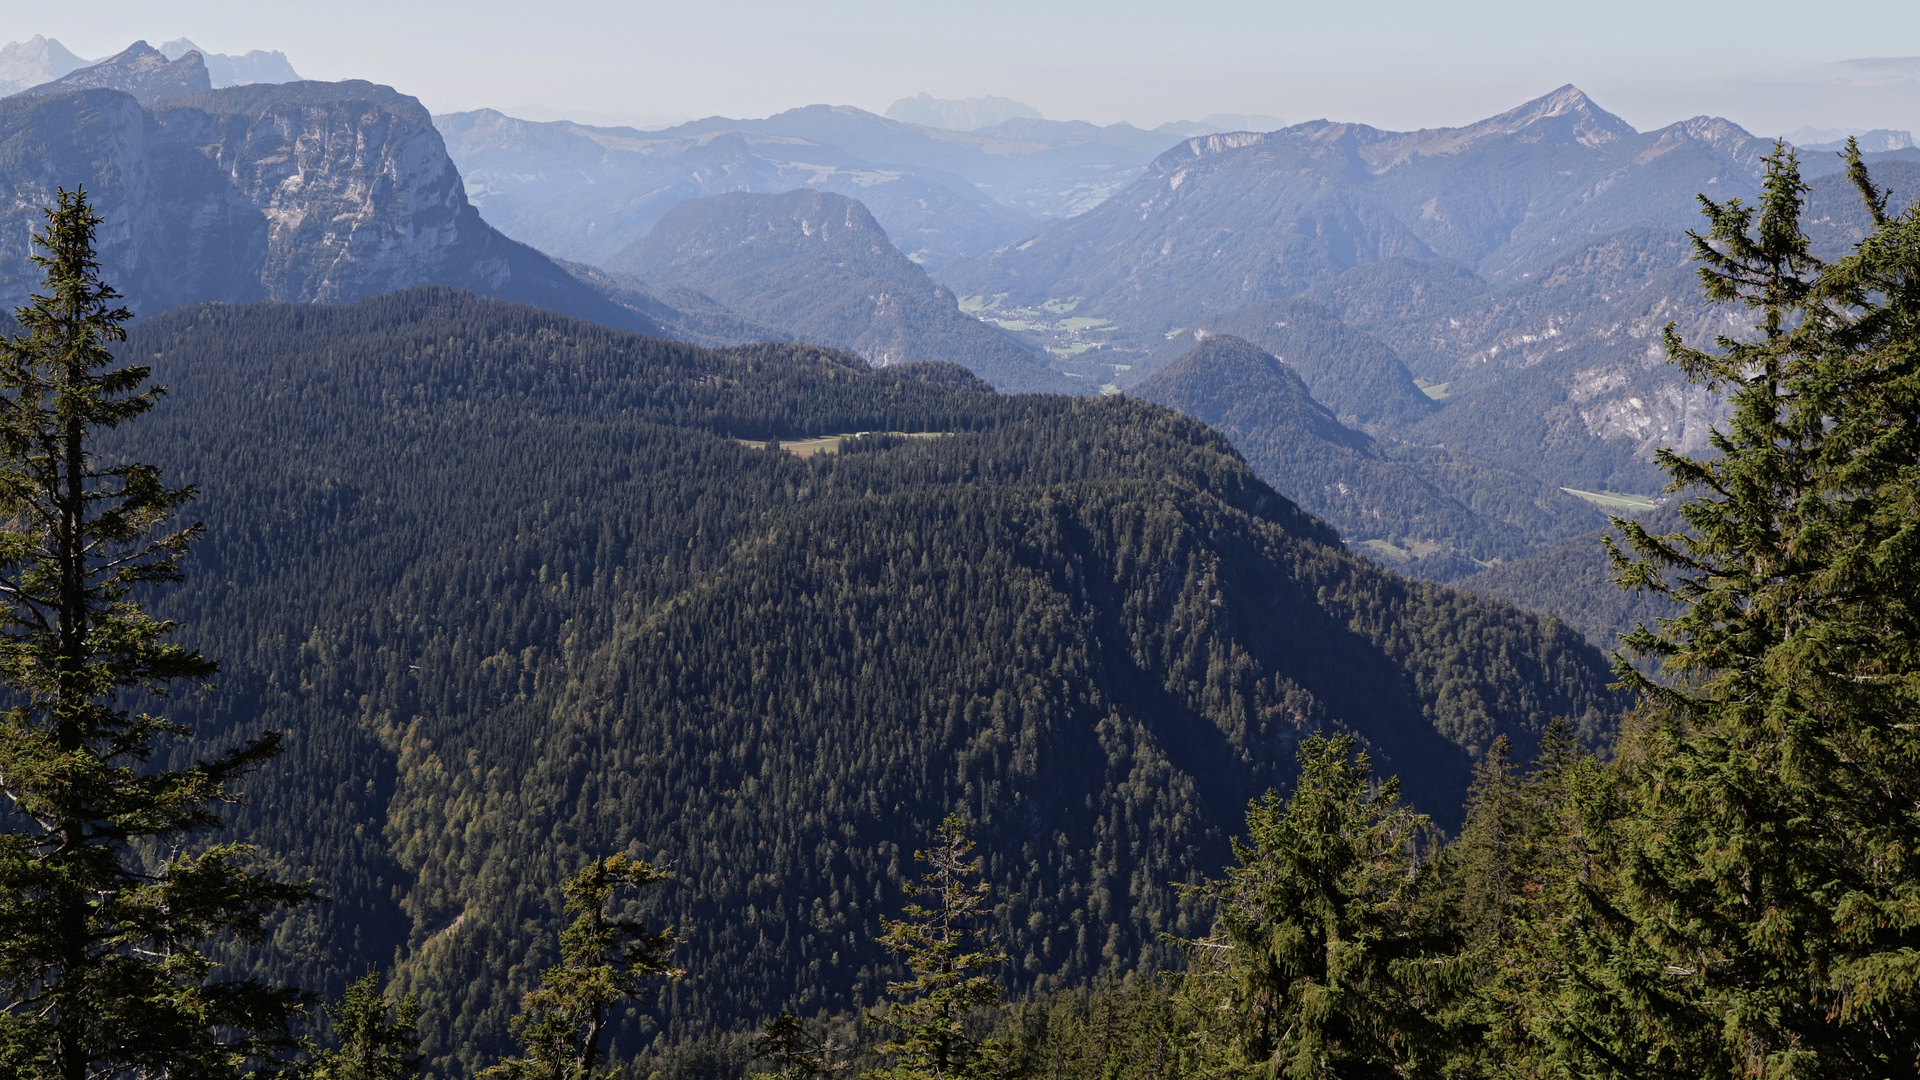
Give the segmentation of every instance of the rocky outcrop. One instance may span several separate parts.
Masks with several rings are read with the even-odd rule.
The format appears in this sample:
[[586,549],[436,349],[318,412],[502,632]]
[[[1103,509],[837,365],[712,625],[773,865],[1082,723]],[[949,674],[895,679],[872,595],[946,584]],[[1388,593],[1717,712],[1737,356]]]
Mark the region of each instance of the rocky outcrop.
[[[412,285],[440,284],[529,303],[626,329],[657,333],[656,321],[579,281],[547,257],[498,233],[479,217],[424,108],[413,98],[367,82],[302,82],[207,91],[148,110],[127,93],[104,89],[16,97],[0,101],[0,233],[24,238],[59,187],[86,186],[106,220],[101,233],[102,264],[138,314],[150,314],[186,303],[210,300],[348,301]],[[20,304],[39,277],[21,244],[0,255],[0,303]]]
[[23,303],[41,276],[27,257],[26,237],[42,225],[41,212],[60,188],[85,187],[104,221],[98,233],[99,254],[108,277],[138,313],[149,313],[196,301],[265,299],[258,273],[267,251],[266,219],[204,156],[171,145],[154,116],[126,93],[101,89],[54,95],[0,99],[0,233],[11,241],[0,252],[0,305],[9,308]]

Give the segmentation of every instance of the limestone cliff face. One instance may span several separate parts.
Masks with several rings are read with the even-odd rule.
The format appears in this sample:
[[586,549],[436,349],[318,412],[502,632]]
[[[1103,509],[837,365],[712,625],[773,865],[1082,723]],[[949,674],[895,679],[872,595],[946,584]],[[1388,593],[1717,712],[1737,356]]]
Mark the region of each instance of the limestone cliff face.
[[208,93],[158,113],[167,141],[197,150],[264,217],[267,231],[266,254],[258,273],[266,296],[282,300],[340,302],[428,281],[496,292],[512,279],[506,246],[468,204],[460,176],[424,108],[415,100],[367,83],[301,84],[261,91],[254,87]]
[[125,93],[102,89],[0,100],[0,304],[21,304],[39,276],[27,258],[27,239],[58,187],[86,186],[107,221],[100,234],[106,273],[142,316],[198,300],[344,302],[418,284],[447,285],[538,305],[627,329],[656,332],[657,323],[578,281],[545,256],[494,231],[468,202],[460,176],[424,108],[414,99],[373,83],[299,83],[233,87],[163,103],[151,112]]
[[0,101],[0,304],[10,308],[24,302],[41,275],[29,259],[29,236],[43,225],[40,212],[61,188],[85,187],[105,220],[98,234],[100,256],[109,278],[139,312],[150,312],[197,301],[265,299],[256,271],[266,255],[267,229],[257,209],[220,177],[211,162],[196,153],[177,153],[152,115],[125,93],[100,89]]

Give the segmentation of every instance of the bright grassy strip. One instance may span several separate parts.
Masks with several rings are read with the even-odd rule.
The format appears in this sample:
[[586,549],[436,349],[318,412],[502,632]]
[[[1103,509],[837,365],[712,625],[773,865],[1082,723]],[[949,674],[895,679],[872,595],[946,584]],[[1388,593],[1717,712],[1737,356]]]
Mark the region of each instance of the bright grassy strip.
[[1608,492],[1592,492],[1563,486],[1561,490],[1602,506],[1639,511],[1651,510],[1656,505],[1649,496]]

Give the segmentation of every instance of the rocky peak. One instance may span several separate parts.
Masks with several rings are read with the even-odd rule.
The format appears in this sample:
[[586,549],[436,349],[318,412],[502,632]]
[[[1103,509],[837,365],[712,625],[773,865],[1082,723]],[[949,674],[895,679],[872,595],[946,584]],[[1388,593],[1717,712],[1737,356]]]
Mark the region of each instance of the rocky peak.
[[214,89],[255,83],[287,83],[301,80],[283,53],[278,51],[252,50],[242,55],[217,54],[202,49],[190,40],[183,37],[162,44],[158,51],[171,60],[180,60],[188,53],[199,52],[206,64]]
[[130,94],[142,105],[150,108],[160,103],[202,94],[212,89],[211,79],[201,54],[195,50],[173,61],[143,41],[137,41],[126,50],[94,65],[76,70],[23,92],[27,95],[41,96],[90,89],[111,89]]
[[1683,146],[1704,147],[1717,158],[1732,163],[1758,175],[1761,160],[1772,148],[1772,141],[1755,137],[1737,124],[1722,118],[1703,115],[1679,122],[1650,133],[1651,144],[1639,152],[1637,159],[1644,162]]
[[[126,94],[103,89],[0,100],[0,188],[12,196],[0,212],[0,234],[25,235],[57,186],[87,186],[104,218],[102,262],[139,314],[150,315],[184,303],[211,300],[347,301],[420,284],[446,285],[541,306],[625,329],[658,332],[654,321],[606,299],[547,258],[493,230],[467,200],[461,179],[427,113],[417,100],[376,84],[302,82],[207,91],[150,112]],[[0,252],[0,303],[17,303],[38,277],[22,252]],[[151,64],[151,58],[130,49],[131,60]]]
[[24,42],[11,42],[0,48],[0,96],[8,95],[63,76],[74,70],[87,66],[87,61],[73,54],[56,40],[36,35]]
[[1584,92],[1569,84],[1503,113],[1464,127],[1420,130],[1382,139],[1362,152],[1370,168],[1379,173],[1420,156],[1455,154],[1494,139],[1510,139],[1522,142],[1572,144],[1597,149],[1638,134],[1626,121],[1598,107]]
[[1581,90],[1569,83],[1548,94],[1462,130],[1481,135],[1503,134],[1514,135],[1534,130],[1571,136],[1571,140],[1587,146],[1600,146],[1638,133],[1626,121],[1600,108]]

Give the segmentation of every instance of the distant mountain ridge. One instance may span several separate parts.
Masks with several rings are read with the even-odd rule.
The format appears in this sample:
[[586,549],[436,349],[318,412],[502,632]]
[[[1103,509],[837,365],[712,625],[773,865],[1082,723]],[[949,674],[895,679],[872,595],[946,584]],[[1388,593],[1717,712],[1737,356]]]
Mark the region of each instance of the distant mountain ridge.
[[1095,312],[1150,334],[1189,324],[1200,317],[1294,294],[1360,264],[1395,257],[1452,259],[1494,280],[1516,279],[1581,242],[1627,226],[1692,227],[1694,190],[1751,191],[1760,159],[1769,144],[1723,121],[1701,118],[1642,135],[1573,88],[1565,87],[1505,113],[1461,128],[1392,133],[1363,125],[1313,121],[1277,131],[1196,137],[1158,158],[1141,178],[1102,206],[946,274],[960,292],[1012,291],[1026,302],[1075,295]]
[[866,203],[900,248],[933,265],[987,250],[1034,228],[1031,217],[993,201],[968,181],[934,169],[876,166],[837,147],[793,135],[727,130],[678,135],[550,121],[525,122],[490,109],[434,118],[484,217],[510,235],[563,258],[601,264],[643,234],[679,200],[734,191],[777,193],[806,187],[855,197]]
[[[37,35],[25,42],[13,42],[0,49],[0,97],[29,90],[50,93],[81,89],[104,88],[126,90],[147,106],[208,90],[252,83],[292,82],[300,79],[283,52],[256,50],[237,56],[207,52],[183,36],[154,49],[142,40],[121,53],[99,60],[85,60],[73,54],[57,41]],[[192,52],[208,75],[202,86],[190,63],[177,67]]]
[[958,362],[1003,390],[1073,392],[1078,389],[1048,366],[1045,357],[960,311],[953,295],[898,251],[862,203],[833,193],[803,190],[779,195],[733,193],[680,202],[643,237],[610,260],[607,266],[648,282],[689,286],[750,318],[787,329],[802,340],[853,351],[877,366],[937,360]]
[[208,70],[213,89],[258,83],[281,83],[303,81],[281,51],[252,50],[242,55],[215,54],[202,49],[186,38],[182,37],[159,45],[159,51],[170,60],[177,60],[189,52],[199,52]]
[[638,237],[679,200],[739,190],[774,194],[805,187],[848,195],[866,203],[897,245],[930,268],[979,255],[1031,233],[1046,219],[1083,212],[1126,184],[1178,137],[1132,128],[1016,117],[977,131],[961,132],[907,123],[848,107],[815,105],[756,120],[711,117],[654,131],[513,118],[494,110],[444,114],[435,119],[486,217],[511,235],[564,258],[598,264]]
[[[1089,359],[1149,372],[1202,328],[1254,334],[1259,307],[1296,297],[1323,304],[1348,327],[1383,342],[1444,405],[1428,417],[1401,411],[1399,437],[1419,445],[1442,445],[1566,486],[1640,491],[1653,482],[1648,456],[1654,445],[1698,446],[1717,415],[1713,401],[1684,387],[1647,349],[1665,318],[1678,318],[1694,333],[1709,333],[1690,271],[1684,231],[1698,224],[1697,195],[1744,196],[1757,190],[1761,159],[1774,145],[1724,120],[1702,116],[1643,134],[1569,85],[1472,125],[1406,132],[1318,120],[1271,132],[1198,136],[1156,159],[1139,180],[1094,209],[985,256],[939,270],[940,277],[963,295],[989,297],[1002,308],[1072,304],[1075,316],[1109,320],[1114,330]],[[1357,419],[1368,413],[1349,396],[1337,410]],[[1115,369],[1121,386],[1140,376]]]
[[44,96],[91,89],[109,89],[127,93],[147,107],[204,93],[212,89],[211,78],[201,53],[188,51],[175,60],[169,58],[143,41],[137,41],[127,49],[104,60],[19,92],[17,96]]
[[888,118],[929,127],[960,131],[970,131],[994,125],[1010,119],[1042,119],[1041,113],[1032,107],[1009,98],[992,96],[957,99],[939,99],[924,92],[911,97],[896,100],[884,113]]
[[11,42],[0,48],[0,96],[5,96],[61,77],[74,70],[87,66],[89,62],[70,52],[59,41],[36,35],[23,42]]

